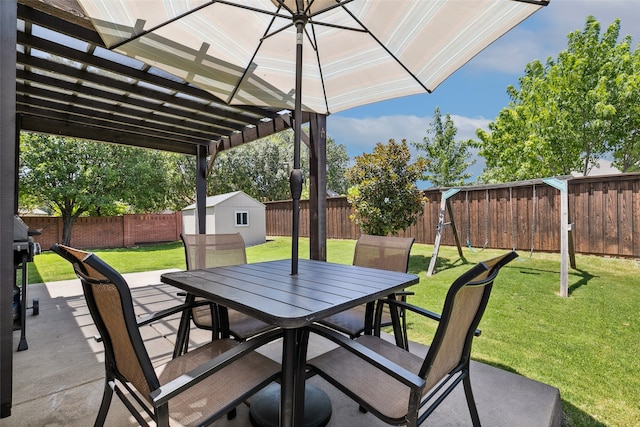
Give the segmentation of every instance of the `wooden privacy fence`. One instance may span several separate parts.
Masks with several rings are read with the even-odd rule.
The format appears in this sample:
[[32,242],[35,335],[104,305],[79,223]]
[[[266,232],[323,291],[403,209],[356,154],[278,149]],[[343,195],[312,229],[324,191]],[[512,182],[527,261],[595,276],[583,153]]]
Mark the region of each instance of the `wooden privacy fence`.
[[[453,216],[461,243],[476,248],[484,247],[528,251],[560,252],[560,191],[540,180],[495,185],[460,187],[460,191],[450,198]],[[640,258],[640,173],[568,178],[569,221],[572,225],[573,244],[576,253]],[[327,238],[346,239],[357,239],[361,231],[350,221],[351,208],[344,196],[327,199]],[[400,235],[414,237],[418,243],[434,244],[442,194],[442,189],[430,189],[423,192],[429,201],[425,203],[422,219]],[[266,214],[267,236],[286,236],[291,234],[291,201],[266,202]],[[300,236],[309,236],[309,215],[308,202],[300,201]],[[445,227],[440,244],[454,246],[455,242],[451,227]],[[446,221],[451,221],[447,213]]]

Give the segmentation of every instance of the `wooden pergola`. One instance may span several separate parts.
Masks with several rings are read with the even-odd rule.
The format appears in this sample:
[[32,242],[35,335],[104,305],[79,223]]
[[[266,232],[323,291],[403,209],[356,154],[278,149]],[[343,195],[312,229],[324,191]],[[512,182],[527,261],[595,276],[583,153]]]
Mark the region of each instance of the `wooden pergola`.
[[[204,90],[146,64],[107,50],[98,34],[75,0],[1,0],[0,5],[0,257],[0,417],[10,416],[12,403],[13,323],[11,307],[15,280],[13,257],[13,215],[17,213],[19,136],[22,130],[194,155],[197,159],[196,184],[196,203],[198,207],[199,232],[205,233],[206,175],[218,153],[292,127],[291,113],[271,108],[229,106]],[[301,121],[309,124],[310,133],[302,139],[310,148],[310,201],[311,259],[326,260],[325,200],[326,193],[326,116],[306,113]]]

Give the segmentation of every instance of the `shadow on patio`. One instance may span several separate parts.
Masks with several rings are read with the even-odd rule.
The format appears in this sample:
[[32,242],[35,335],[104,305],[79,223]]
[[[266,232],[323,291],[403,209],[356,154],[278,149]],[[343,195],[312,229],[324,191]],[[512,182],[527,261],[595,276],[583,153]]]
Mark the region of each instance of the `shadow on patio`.
[[[102,345],[94,341],[93,336],[97,333],[87,309],[78,279],[46,284],[29,285],[29,298],[40,298],[40,314],[36,316],[28,315],[26,333],[29,350],[14,353],[12,416],[0,420],[0,426],[59,426],[82,427],[92,425],[101,400],[104,374]],[[560,426],[562,409],[558,389],[485,364],[471,362],[472,380],[480,418],[484,425],[497,426]],[[139,314],[175,305],[179,300],[176,289],[159,281],[160,271],[124,275],[131,287],[135,306]],[[355,403],[317,376],[308,380],[326,391],[332,400],[332,417],[328,426],[372,427],[386,425],[370,414],[362,414]],[[179,318],[175,316],[171,320],[143,327],[142,334],[154,365],[170,359]],[[438,426],[465,426],[471,423],[461,386],[429,417],[428,424]],[[120,401],[113,398],[106,425],[113,426],[137,425]],[[231,422],[224,418],[213,424],[217,426],[250,426],[247,405],[242,405],[238,410],[238,416]],[[309,358],[327,349],[330,345],[313,335],[309,348]],[[195,344],[210,339],[210,332],[193,328],[190,338]],[[276,344],[267,350],[269,356],[277,359],[280,355],[280,347]],[[411,352],[424,355],[425,347],[411,343]],[[14,348],[17,348],[20,332],[14,331]]]

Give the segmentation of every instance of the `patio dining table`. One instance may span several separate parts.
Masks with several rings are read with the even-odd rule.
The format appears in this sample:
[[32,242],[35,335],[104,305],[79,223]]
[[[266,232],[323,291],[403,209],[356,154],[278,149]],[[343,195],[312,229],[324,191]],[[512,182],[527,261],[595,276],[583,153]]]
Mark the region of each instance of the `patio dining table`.
[[280,425],[287,427],[302,427],[304,414],[305,364],[309,332],[306,326],[325,317],[364,303],[369,303],[417,283],[419,279],[416,275],[362,267],[301,259],[299,263],[298,274],[291,275],[291,260],[272,261],[163,274],[161,281],[186,291],[189,295],[203,297],[219,304],[245,313],[283,329],[282,377],[280,409]]

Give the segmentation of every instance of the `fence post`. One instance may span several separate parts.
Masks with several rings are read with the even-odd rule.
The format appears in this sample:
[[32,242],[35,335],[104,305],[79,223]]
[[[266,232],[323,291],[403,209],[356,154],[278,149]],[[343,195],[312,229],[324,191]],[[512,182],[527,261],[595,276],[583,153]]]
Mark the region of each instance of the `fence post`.
[[[569,221],[568,187],[567,180],[560,180],[556,178],[542,178],[543,182],[559,190],[560,190],[560,204],[561,208],[560,217],[560,256],[561,260],[560,285],[560,296],[564,297],[568,297],[568,278],[569,256],[570,250],[573,254],[573,248],[569,248],[570,236],[572,226]],[[575,269],[575,258],[572,256],[573,261],[572,265]]]

